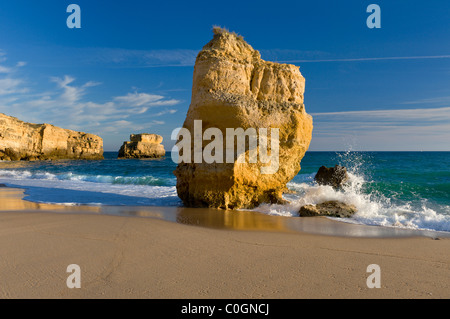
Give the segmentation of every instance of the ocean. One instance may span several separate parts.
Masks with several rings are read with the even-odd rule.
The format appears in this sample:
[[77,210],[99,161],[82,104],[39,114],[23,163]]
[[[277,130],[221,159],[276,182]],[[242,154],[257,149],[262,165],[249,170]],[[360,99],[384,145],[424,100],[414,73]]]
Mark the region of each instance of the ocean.
[[[297,218],[299,207],[308,204],[315,204],[330,200],[339,200],[356,206],[358,212],[350,219],[336,219],[349,223],[450,232],[450,152],[350,152],[307,152],[301,163],[302,169],[287,186],[296,192],[284,196],[291,203],[283,205],[272,205],[264,204],[254,209],[265,214],[285,216],[287,218]],[[111,206],[183,206],[176,193],[176,179],[172,172],[176,166],[168,153],[165,158],[154,160],[118,160],[116,152],[106,152],[104,161],[84,161],[0,162],[0,183],[25,189],[25,200],[40,203],[60,204],[74,206],[78,205]],[[332,166],[337,164],[345,166],[349,173],[350,181],[344,189],[337,191],[328,186],[319,186],[314,183],[314,176],[321,165]]]

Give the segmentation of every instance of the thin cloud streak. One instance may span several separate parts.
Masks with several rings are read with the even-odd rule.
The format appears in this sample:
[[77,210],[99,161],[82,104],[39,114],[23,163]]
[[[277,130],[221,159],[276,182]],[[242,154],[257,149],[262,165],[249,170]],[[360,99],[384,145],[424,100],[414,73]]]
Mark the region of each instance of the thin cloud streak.
[[355,62],[372,61],[395,60],[408,60],[431,59],[446,59],[450,58],[450,55],[437,55],[435,56],[426,56],[394,57],[383,57],[361,58],[354,58],[336,59],[332,59],[310,60],[292,60],[280,61],[278,62],[285,63],[305,63],[328,62]]
[[380,110],[372,110],[333,112],[311,113],[314,119],[314,130],[311,150],[330,150],[330,146],[339,150],[347,150],[350,142],[351,148],[357,150],[434,150],[449,151],[450,129],[450,107],[443,107],[439,108],[396,109]]
[[326,112],[318,113],[311,113],[312,116],[356,116],[372,118],[372,117],[385,118],[410,118],[408,119],[414,118],[422,120],[433,118],[446,119],[450,119],[450,107],[442,107],[440,108],[428,108],[406,109],[369,110],[359,111]]
[[450,104],[450,96],[445,96],[443,97],[439,97],[423,99],[412,101],[407,101],[402,103],[400,103],[405,105],[418,104]]
[[[53,66],[61,64],[64,65],[74,57],[81,63],[89,65],[104,65],[111,68],[123,69],[144,68],[169,68],[190,67],[194,66],[198,53],[201,48],[195,50],[191,49],[170,49],[148,50],[139,50],[115,48],[84,48],[70,49],[59,47],[54,47],[52,52],[57,52],[57,58],[50,61],[41,61],[37,64],[49,63]],[[439,59],[450,59],[450,54],[422,56],[402,56],[380,57],[344,58],[332,58],[328,59],[322,58],[331,54],[327,52],[317,51],[305,51],[273,49],[259,50],[263,55],[267,56],[269,60],[281,63],[309,63],[332,62],[354,62],[377,61],[402,60]],[[47,52],[48,48],[38,47],[34,50]],[[296,56],[310,57],[312,59],[295,59]],[[5,53],[0,51],[0,63]],[[320,58],[314,60],[314,56]]]
[[170,67],[190,67],[194,66],[198,50],[182,49],[160,50],[137,50],[121,49],[99,48],[97,49],[90,49],[86,50],[80,49],[80,51],[83,55],[88,63],[103,63],[109,65],[114,68],[147,68]]

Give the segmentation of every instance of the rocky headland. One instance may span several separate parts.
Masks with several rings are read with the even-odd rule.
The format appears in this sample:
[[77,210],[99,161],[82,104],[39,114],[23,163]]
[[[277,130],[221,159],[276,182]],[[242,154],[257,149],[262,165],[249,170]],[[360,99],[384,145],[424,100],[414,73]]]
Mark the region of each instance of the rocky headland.
[[13,117],[0,113],[0,160],[14,161],[19,160],[46,160],[69,159],[79,159],[94,160],[103,159],[103,139],[95,135],[61,128],[48,124],[37,124],[27,123]]

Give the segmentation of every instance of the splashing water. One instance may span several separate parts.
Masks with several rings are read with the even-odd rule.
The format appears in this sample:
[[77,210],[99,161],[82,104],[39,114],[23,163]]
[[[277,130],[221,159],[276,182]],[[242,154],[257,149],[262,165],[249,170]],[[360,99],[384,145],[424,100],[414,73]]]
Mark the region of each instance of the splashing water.
[[[408,168],[403,167],[391,159],[395,154],[383,154],[356,152],[350,152],[335,153],[334,163],[344,166],[348,169],[349,180],[341,190],[336,190],[329,186],[318,185],[314,180],[315,173],[300,174],[286,186],[294,192],[283,196],[290,204],[280,205],[261,205],[254,210],[273,215],[290,216],[298,216],[299,209],[304,205],[317,204],[333,200],[353,205],[357,208],[357,212],[351,219],[331,218],[338,220],[353,223],[386,226],[413,229],[420,229],[450,232],[450,208],[448,198],[444,198],[446,194],[436,191],[433,197],[438,200],[431,200],[425,197],[430,187],[426,185],[417,185],[410,181],[404,181],[393,175],[402,175],[397,172],[401,168],[409,171],[402,176],[411,174]],[[384,181],[379,179],[386,177],[386,172],[390,172],[391,177]],[[441,182],[450,181],[444,178]],[[450,157],[450,152],[445,155]]]

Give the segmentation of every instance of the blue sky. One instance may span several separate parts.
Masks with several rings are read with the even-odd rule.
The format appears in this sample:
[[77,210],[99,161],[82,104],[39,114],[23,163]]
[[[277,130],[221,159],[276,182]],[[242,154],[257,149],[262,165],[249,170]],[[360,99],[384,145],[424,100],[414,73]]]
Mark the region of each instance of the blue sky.
[[[104,138],[105,150],[115,152],[131,133],[149,132],[163,135],[166,149],[170,150],[174,142],[170,140],[171,131],[182,125],[190,102],[193,66],[197,52],[212,38],[212,25],[219,25],[241,34],[267,60],[297,64],[306,80],[305,104],[307,112],[314,116],[314,131],[310,150],[450,150],[450,2],[445,0],[415,1],[398,0],[394,1],[241,1],[121,1],[51,0],[30,1],[17,0],[0,2],[0,112],[34,123],[49,123],[66,128],[97,134]],[[66,8],[73,2],[81,7],[81,29],[68,29]],[[381,29],[368,29],[366,8],[373,2],[381,7]]]

